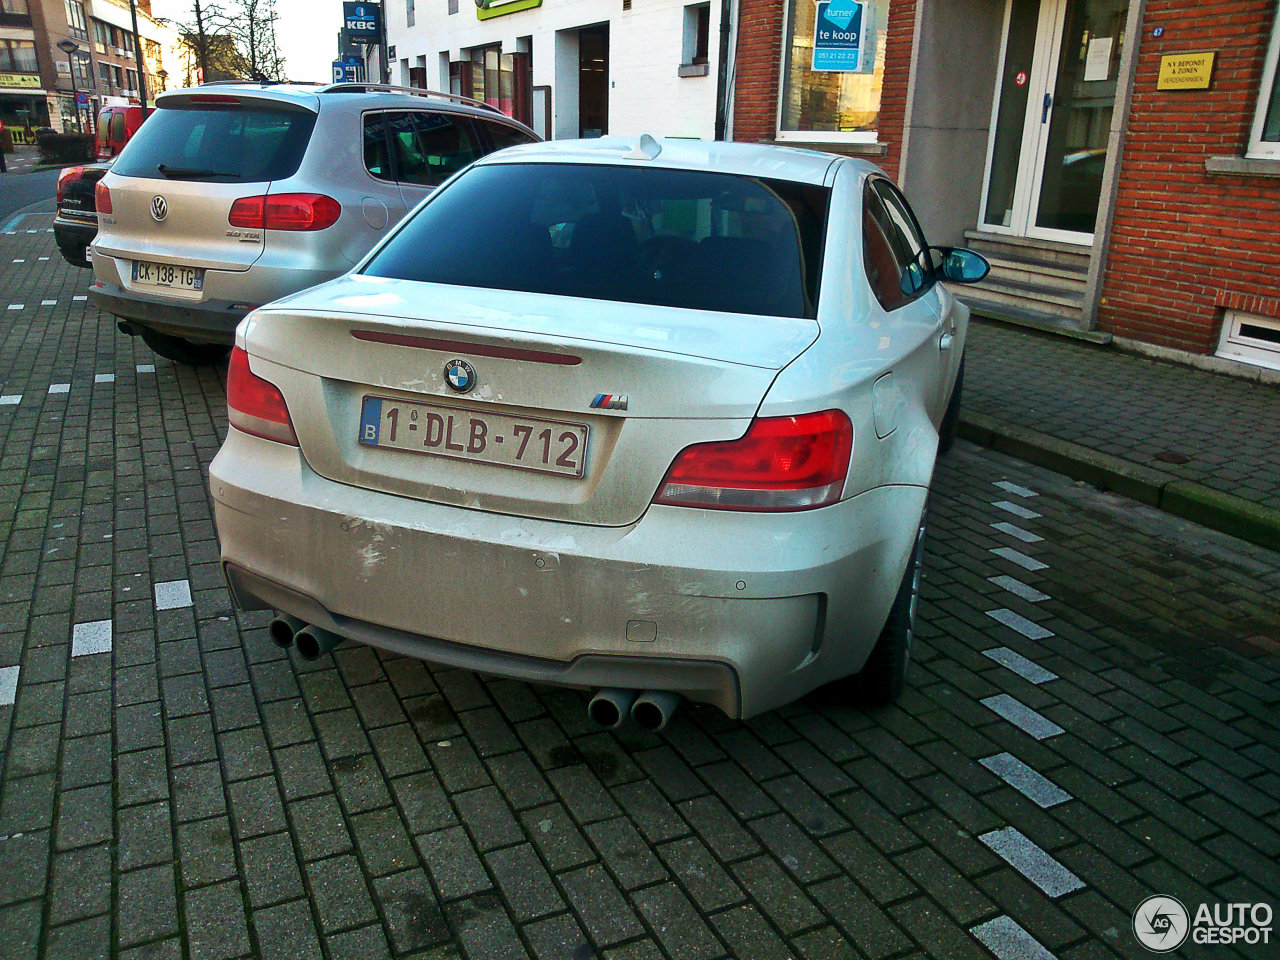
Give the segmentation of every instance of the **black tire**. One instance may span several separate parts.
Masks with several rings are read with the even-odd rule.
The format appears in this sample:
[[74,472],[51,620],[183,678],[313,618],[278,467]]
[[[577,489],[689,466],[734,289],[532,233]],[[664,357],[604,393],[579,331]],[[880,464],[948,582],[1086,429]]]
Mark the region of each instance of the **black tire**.
[[914,635],[922,565],[925,522],[922,516],[912,553],[890,611],[888,619],[869,658],[861,671],[849,679],[851,692],[858,703],[867,706],[885,706],[895,701],[902,692],[910,660],[910,652]]
[[230,350],[229,345],[199,342],[144,329],[141,334],[143,340],[155,353],[170,360],[187,365],[198,366],[224,362]]
[[939,454],[946,454],[953,446],[957,433],[959,416],[962,399],[962,392],[965,368],[965,360],[962,355],[954,387],[939,430]]

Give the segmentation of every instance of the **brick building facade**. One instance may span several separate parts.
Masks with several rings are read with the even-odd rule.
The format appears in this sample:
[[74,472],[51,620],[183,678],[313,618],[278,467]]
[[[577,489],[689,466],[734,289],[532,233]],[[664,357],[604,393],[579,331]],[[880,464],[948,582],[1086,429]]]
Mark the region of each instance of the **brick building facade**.
[[[988,255],[996,269],[972,300],[978,311],[1033,325],[1105,334],[1176,351],[1280,368],[1280,133],[1276,0],[867,0],[868,49],[877,59],[878,110],[869,128],[862,113],[850,125],[810,110],[810,136],[789,123],[784,99],[797,100],[795,61],[813,56],[810,0],[739,0],[731,130],[736,140],[788,143],[868,157],[905,185],[933,242],[970,244]],[[1208,85],[1159,90],[1162,64],[1168,56],[1214,54]],[[831,107],[821,90],[832,83],[815,59],[801,81],[815,88],[809,99]]]

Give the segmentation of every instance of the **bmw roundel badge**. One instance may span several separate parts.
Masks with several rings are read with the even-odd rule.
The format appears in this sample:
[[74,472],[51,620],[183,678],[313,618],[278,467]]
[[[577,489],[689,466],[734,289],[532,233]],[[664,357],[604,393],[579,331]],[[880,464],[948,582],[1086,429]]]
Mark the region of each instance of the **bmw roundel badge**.
[[454,391],[461,394],[469,392],[474,386],[476,381],[476,372],[473,366],[465,360],[456,358],[449,361],[445,366],[445,377],[447,385]]

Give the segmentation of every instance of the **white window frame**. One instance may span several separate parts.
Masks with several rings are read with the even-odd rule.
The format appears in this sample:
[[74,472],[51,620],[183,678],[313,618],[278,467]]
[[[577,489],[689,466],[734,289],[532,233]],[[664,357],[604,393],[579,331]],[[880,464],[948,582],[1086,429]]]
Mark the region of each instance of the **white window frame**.
[[1273,26],[1262,78],[1258,93],[1257,104],[1247,154],[1249,158],[1272,159],[1280,159],[1280,141],[1263,141],[1262,136],[1268,108],[1276,92],[1280,79],[1277,75],[1280,58],[1280,10],[1278,10],[1276,20]]
[[[790,50],[790,40],[787,27],[789,21],[794,23],[792,10],[802,0],[787,0],[783,5],[782,33],[777,91],[777,105],[774,128],[776,141],[780,143],[787,141],[806,143],[879,144],[879,129],[868,131],[787,131],[782,128],[785,88]],[[884,37],[878,37],[876,42],[883,43]]]

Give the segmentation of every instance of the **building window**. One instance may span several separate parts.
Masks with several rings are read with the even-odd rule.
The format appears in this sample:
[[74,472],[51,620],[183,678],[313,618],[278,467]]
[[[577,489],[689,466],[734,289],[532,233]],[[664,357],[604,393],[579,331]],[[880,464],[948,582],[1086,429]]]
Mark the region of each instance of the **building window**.
[[87,22],[83,3],[79,0],[65,0],[65,9],[69,32],[71,37],[88,40]]
[[684,21],[682,55],[682,64],[703,65],[708,63],[710,20],[710,3],[702,3],[684,7]]
[[1257,109],[1248,152],[1253,157],[1280,159],[1280,68],[1277,63],[1280,58],[1280,12],[1278,12],[1276,22],[1273,28],[1259,93]]
[[405,0],[406,6],[406,25],[409,27],[414,27],[416,18],[415,13],[415,0]]
[[95,47],[98,53],[105,54],[110,44],[110,35],[108,26],[102,21],[94,19],[92,23]]
[[131,56],[135,53],[135,39],[133,34],[128,32],[122,31],[121,37],[122,41],[121,47]]
[[888,25],[889,0],[840,0],[838,12],[828,17],[829,7],[837,7],[837,0],[809,3],[804,0],[790,0],[784,36],[784,67],[778,119],[778,139],[876,141],[885,58],[884,42]]
[[34,42],[21,40],[0,40],[0,70],[27,73],[38,73],[38,68]]
[[7,14],[25,15],[29,15],[28,4],[28,0],[0,0],[0,12]]
[[99,77],[101,82],[101,87],[109,93],[112,88],[112,79],[111,68],[109,64],[99,61],[98,66]]

